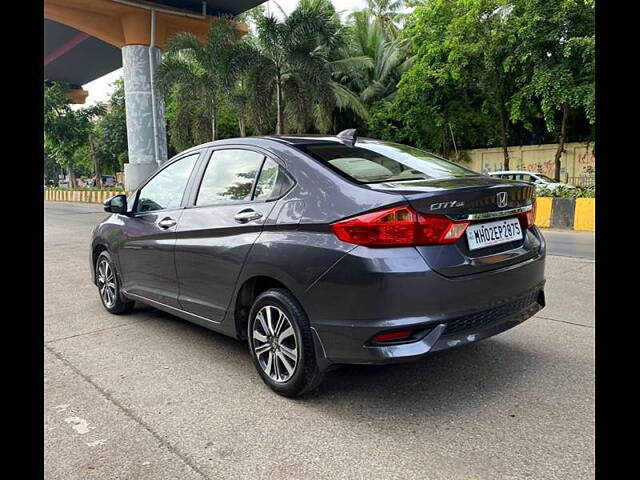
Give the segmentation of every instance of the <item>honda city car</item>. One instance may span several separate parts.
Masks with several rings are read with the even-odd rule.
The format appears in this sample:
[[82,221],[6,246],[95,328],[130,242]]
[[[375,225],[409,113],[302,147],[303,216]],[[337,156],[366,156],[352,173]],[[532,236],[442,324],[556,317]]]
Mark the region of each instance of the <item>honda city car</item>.
[[535,186],[526,182],[489,177],[421,150],[404,145],[358,137],[353,129],[335,136],[291,135],[227,139],[196,146],[173,157],[129,195],[117,195],[104,202],[109,216],[93,230],[90,254],[92,277],[105,309],[114,314],[130,313],[137,301],[245,342],[261,380],[279,394],[296,397],[317,387],[326,372],[342,364],[384,364],[416,360],[430,353],[479,341],[518,325],[544,307],[545,242],[535,223]]

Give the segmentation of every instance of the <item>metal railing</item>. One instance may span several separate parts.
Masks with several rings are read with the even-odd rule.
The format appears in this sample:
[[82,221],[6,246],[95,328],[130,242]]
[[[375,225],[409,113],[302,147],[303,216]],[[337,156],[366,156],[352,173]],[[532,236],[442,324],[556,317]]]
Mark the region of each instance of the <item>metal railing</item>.
[[575,186],[580,187],[591,187],[595,186],[595,175],[585,175],[583,176],[578,176],[568,177],[568,183]]

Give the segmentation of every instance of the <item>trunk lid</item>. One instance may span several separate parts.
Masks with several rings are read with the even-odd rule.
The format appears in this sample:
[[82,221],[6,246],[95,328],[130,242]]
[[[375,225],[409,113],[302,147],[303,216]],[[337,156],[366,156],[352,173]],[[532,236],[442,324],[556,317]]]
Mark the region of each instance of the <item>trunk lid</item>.
[[[402,195],[414,209],[422,213],[446,215],[454,220],[463,220],[472,215],[471,225],[484,224],[516,217],[520,209],[529,207],[535,199],[535,187],[528,182],[512,181],[479,175],[471,177],[367,184],[373,189]],[[431,268],[444,276],[453,277],[478,273],[508,266],[537,256],[541,248],[541,240],[533,229],[525,229],[522,239],[474,250],[470,249],[466,233],[454,244],[416,247]]]

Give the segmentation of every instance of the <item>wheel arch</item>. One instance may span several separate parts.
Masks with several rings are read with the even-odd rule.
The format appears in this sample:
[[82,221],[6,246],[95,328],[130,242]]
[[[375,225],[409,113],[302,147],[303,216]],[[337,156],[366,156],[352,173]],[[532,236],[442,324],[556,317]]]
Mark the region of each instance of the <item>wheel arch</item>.
[[106,245],[102,243],[97,243],[93,245],[92,252],[91,262],[92,280],[95,285],[97,281],[96,278],[96,265],[99,255],[104,251],[109,251]]
[[237,338],[243,340],[247,339],[247,325],[249,312],[256,298],[265,291],[274,288],[280,288],[289,291],[298,301],[300,301],[293,290],[279,279],[268,275],[255,275],[244,280],[238,289],[234,301],[234,306],[233,310],[235,326],[235,333]]

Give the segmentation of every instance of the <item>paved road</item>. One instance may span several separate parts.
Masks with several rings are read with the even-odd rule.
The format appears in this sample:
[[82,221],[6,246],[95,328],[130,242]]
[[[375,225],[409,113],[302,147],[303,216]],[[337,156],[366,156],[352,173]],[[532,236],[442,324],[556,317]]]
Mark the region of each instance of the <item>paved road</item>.
[[594,262],[550,255],[547,264],[547,308],[517,328],[476,344],[437,354],[413,364],[380,367],[348,366],[330,374],[319,392],[305,399],[291,400],[277,396],[264,386],[255,372],[243,344],[150,308],[139,308],[129,316],[113,316],[103,311],[95,288],[90,285],[87,248],[92,226],[105,216],[95,206],[47,203],[45,221],[45,470],[47,479],[247,479],[409,479],[593,479],[594,471]]
[[555,255],[590,259],[595,261],[595,233],[591,232],[569,231],[546,229],[542,232],[547,242],[548,254]]

